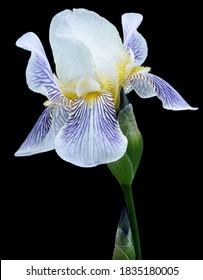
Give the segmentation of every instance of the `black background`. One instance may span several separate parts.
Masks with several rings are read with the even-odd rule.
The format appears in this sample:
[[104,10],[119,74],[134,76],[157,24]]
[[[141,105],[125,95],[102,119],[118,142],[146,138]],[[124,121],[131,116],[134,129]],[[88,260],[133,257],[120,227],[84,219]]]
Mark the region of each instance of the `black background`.
[[195,3],[178,6],[171,3],[154,4],[149,5],[144,1],[125,1],[121,6],[115,1],[98,2],[82,1],[49,1],[41,3],[27,1],[23,4],[18,1],[1,10],[6,15],[2,27],[6,49],[2,55],[2,61],[6,62],[4,67],[1,117],[2,129],[1,169],[2,177],[1,185],[2,225],[1,253],[3,259],[111,259],[117,225],[124,202],[122,191],[106,165],[90,168],[79,168],[68,163],[59,158],[54,151],[29,157],[15,158],[14,154],[24,140],[43,110],[44,97],[29,90],[25,80],[25,70],[30,53],[16,47],[15,42],[20,36],[29,31],[35,32],[42,42],[52,67],[54,67],[48,39],[49,25],[53,16],[62,10],[82,7],[95,11],[114,24],[122,36],[121,15],[126,12],[139,12],[145,17],[138,30],[147,40],[149,53],[144,65],[151,67],[153,73],[163,78],[176,88],[189,104],[201,108],[197,111],[174,112],[163,109],[159,100],[155,98],[142,100],[132,92],[128,98],[133,105],[136,119],[144,140],[143,156],[133,184],[134,197],[139,227],[143,259],[203,259],[202,222],[203,213],[202,194],[202,139],[201,106],[202,88],[199,67],[201,55],[198,27],[200,23],[199,8]]

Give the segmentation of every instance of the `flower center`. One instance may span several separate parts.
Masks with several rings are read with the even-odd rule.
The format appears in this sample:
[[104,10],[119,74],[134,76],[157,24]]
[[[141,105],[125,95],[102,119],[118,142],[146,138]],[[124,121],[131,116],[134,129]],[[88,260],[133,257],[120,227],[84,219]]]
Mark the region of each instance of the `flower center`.
[[83,97],[89,101],[93,99],[94,99],[102,94],[102,91],[100,85],[94,79],[90,78],[82,78],[74,85],[69,86],[71,87],[65,87],[61,86],[60,88],[64,95],[65,96],[69,98],[74,99],[81,97]]
[[76,89],[76,93],[78,97],[84,97],[88,99],[94,98],[95,97],[101,94],[101,88],[100,86],[94,79],[90,78],[83,78],[82,80],[81,78],[77,84]]

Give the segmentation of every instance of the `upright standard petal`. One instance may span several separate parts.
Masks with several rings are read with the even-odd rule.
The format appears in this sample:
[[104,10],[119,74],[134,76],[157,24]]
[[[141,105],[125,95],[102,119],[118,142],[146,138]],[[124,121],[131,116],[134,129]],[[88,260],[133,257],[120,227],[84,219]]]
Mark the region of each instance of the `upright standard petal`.
[[[100,80],[106,85],[105,90],[118,92],[119,86],[119,74],[117,70],[125,67],[129,59],[128,54],[123,45],[117,29],[108,21],[94,12],[83,9],[74,9],[73,11],[67,10],[57,14],[52,20],[50,28],[50,42],[53,48],[53,53],[60,52],[61,47],[59,38],[68,38],[70,37],[80,41],[89,48],[93,58],[96,73]],[[59,60],[55,59],[56,66]],[[57,58],[56,54],[53,55]]]
[[115,161],[122,157],[126,150],[127,146],[127,140],[121,131],[118,123],[111,93],[104,93],[96,98],[88,100],[89,99],[81,98],[73,101],[70,116],[67,123],[59,132],[55,140],[55,147],[56,151],[61,158],[78,166],[85,167],[90,167]]
[[50,28],[50,41],[51,45],[55,44],[56,37],[71,37],[81,41],[90,49],[94,59],[96,63],[100,56],[105,56],[106,58],[111,64],[116,65],[118,61],[126,60],[126,53],[123,47],[122,41],[116,28],[107,20],[94,12],[83,9],[73,9],[73,11],[67,10],[57,14],[52,20]]
[[15,154],[15,156],[27,156],[48,151],[54,149],[54,140],[57,134],[61,128],[67,121],[69,113],[69,108],[67,107],[56,105],[49,105],[44,111],[29,134],[24,142],[19,149]]
[[65,86],[69,86],[76,87],[78,81],[85,77],[90,77],[96,79],[95,68],[92,55],[90,50],[84,43],[77,39],[69,37],[64,38],[57,38],[53,43],[52,47],[54,58],[56,65],[56,69],[57,75],[60,81]]
[[145,98],[156,96],[162,101],[163,107],[166,109],[177,110],[194,110],[199,109],[190,106],[173,87],[164,80],[159,77],[154,75],[150,73],[135,73],[128,78],[128,82],[124,86],[124,91],[126,87],[127,88],[127,92],[129,92],[128,88],[133,88],[140,97]]
[[48,97],[52,102],[57,102],[65,105],[68,101],[63,95],[58,88],[55,82],[51,68],[48,61],[42,45],[37,35],[31,32],[28,32],[21,37],[17,40],[16,45],[31,52],[31,57],[30,57],[26,71],[26,76],[28,87],[33,91],[41,93]]
[[131,48],[132,50],[135,58],[134,65],[136,66],[140,66],[145,60],[147,56],[148,50],[146,41],[142,35],[136,30],[140,24],[143,18],[142,15],[135,13],[127,13],[122,15],[122,22],[124,41],[124,45],[126,49],[126,50],[130,51]]

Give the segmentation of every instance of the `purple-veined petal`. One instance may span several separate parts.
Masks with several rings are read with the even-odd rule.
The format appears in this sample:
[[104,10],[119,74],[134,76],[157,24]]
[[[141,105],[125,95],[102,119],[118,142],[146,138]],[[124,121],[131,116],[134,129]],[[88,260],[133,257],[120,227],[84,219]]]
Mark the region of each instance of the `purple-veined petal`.
[[58,132],[64,125],[67,121],[70,110],[69,107],[62,106],[58,105],[49,105],[43,112],[33,128],[19,149],[15,154],[15,156],[27,156],[48,151],[54,149],[54,140]]
[[171,85],[161,78],[157,76],[150,73],[138,73],[132,75],[132,79],[128,84],[124,86],[124,91],[126,86],[127,92],[128,92],[133,88],[140,97],[145,98],[156,96],[162,101],[163,107],[166,109],[177,110],[195,110],[199,108],[197,108],[191,107],[181,96]]
[[140,66],[145,60],[147,56],[148,50],[146,41],[142,35],[136,30],[140,24],[143,18],[142,15],[135,13],[127,13],[122,15],[122,22],[124,41],[124,46],[128,51],[132,49],[135,59],[134,65],[136,66]]
[[126,150],[127,146],[127,140],[121,131],[118,123],[111,93],[106,92],[93,100],[88,100],[84,98],[79,98],[73,101],[70,116],[67,123],[59,132],[55,140],[55,147],[56,151],[61,158],[78,166],[85,167],[90,167],[115,161],[122,157]]
[[146,73],[140,72],[138,73],[136,73],[128,77],[127,78],[123,85],[123,88],[126,94],[127,94],[133,90],[134,89],[139,96],[143,98],[149,98],[157,95],[156,94],[156,93],[153,86],[152,85],[145,74]]
[[66,104],[68,101],[60,91],[57,86],[54,79],[53,74],[45,53],[42,45],[37,35],[32,32],[28,32],[21,37],[17,40],[16,45],[21,48],[31,51],[31,56],[28,63],[26,71],[26,78],[28,86],[32,91],[38,92],[43,94],[49,98],[53,102],[57,103]]

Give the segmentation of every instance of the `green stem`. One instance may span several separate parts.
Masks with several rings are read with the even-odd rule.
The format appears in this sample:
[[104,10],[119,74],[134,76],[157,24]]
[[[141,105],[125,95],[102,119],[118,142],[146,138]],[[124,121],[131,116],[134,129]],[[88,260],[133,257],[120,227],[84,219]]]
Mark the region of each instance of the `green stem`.
[[124,194],[129,218],[130,222],[131,229],[134,242],[135,253],[136,255],[136,259],[140,260],[142,259],[140,243],[138,227],[136,215],[133,196],[132,190],[132,186],[130,185],[123,185],[122,187]]

